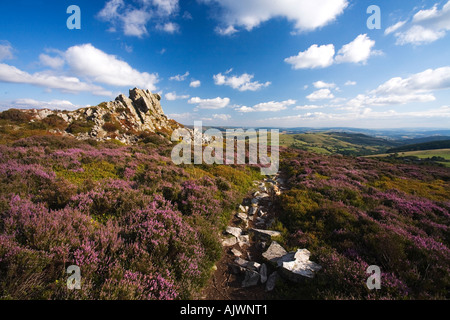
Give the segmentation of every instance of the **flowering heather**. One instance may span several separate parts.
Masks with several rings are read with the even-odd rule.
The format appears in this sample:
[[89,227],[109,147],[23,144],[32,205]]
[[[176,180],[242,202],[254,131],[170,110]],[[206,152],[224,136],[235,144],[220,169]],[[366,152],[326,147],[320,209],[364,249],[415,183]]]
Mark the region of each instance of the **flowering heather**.
[[[280,205],[283,211],[280,218],[283,228],[287,228],[284,239],[285,245],[295,248],[309,248],[314,257],[324,268],[303,290],[288,290],[288,297],[303,297],[333,299],[416,299],[449,298],[448,291],[450,284],[450,215],[448,203],[450,196],[450,172],[449,168],[385,163],[381,161],[364,158],[348,158],[340,156],[326,156],[291,150],[283,158],[282,168],[290,174],[289,185],[291,189],[281,196]],[[369,291],[365,285],[368,275],[364,273],[368,265],[377,265],[382,269],[381,290]]]
[[[60,137],[29,137],[7,145],[0,145],[0,298],[27,299],[183,299],[191,297],[208,279],[212,265],[220,257],[221,249],[218,234],[223,222],[229,220],[232,206],[243,197],[243,188],[249,189],[255,174],[239,168],[226,168],[236,174],[246,177],[239,185],[204,170],[193,169],[201,175],[192,176],[185,170],[192,171],[192,167],[179,167],[172,164],[166,149],[144,145],[124,147],[106,143],[97,145]],[[71,291],[66,289],[67,269],[72,264],[81,268],[82,290]]]

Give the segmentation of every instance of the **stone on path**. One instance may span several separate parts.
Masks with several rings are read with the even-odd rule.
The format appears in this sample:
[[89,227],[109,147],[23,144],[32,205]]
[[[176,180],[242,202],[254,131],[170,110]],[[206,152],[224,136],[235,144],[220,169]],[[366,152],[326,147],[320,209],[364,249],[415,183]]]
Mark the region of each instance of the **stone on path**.
[[245,274],[245,278],[243,282],[242,283],[242,287],[245,288],[246,288],[258,285],[258,283],[260,279],[260,275],[258,272],[251,270],[246,270]]
[[248,217],[246,213],[240,212],[236,214],[236,217],[244,221],[248,219]]
[[262,264],[259,270],[260,278],[262,284],[264,284],[267,280],[267,268],[266,264]]
[[273,241],[267,250],[267,251],[262,254],[263,257],[269,261],[276,263],[281,258],[287,254],[287,251],[279,244],[275,241]]
[[248,214],[250,215],[248,216],[252,216],[256,214],[258,210],[258,208],[253,206],[253,207],[250,208]]
[[292,261],[286,261],[282,262],[280,270],[282,276],[286,278],[291,281],[298,283],[302,282],[306,278],[314,278],[315,272],[319,271],[322,267],[318,264],[309,260],[310,256],[310,252],[306,249],[300,249],[295,253]]
[[248,208],[246,209],[247,208],[242,205],[240,205],[239,208],[240,211],[244,213],[246,213],[248,210]]
[[227,247],[233,246],[238,242],[237,238],[233,236],[234,237],[231,237],[227,238],[222,241],[222,246]]
[[236,237],[237,237],[241,236],[242,232],[242,229],[235,227],[228,226],[226,229],[226,231],[227,233],[232,235]]
[[232,252],[234,256],[239,257],[243,256],[242,255],[242,251],[241,253],[239,250],[233,248],[231,251]]
[[250,239],[249,235],[242,235],[238,237],[237,240],[238,243],[241,248],[245,245],[250,246],[251,242],[250,244]]
[[279,278],[279,276],[278,272],[275,271],[269,276],[267,281],[265,290],[266,292],[270,292],[270,291],[274,290],[276,283]]
[[260,229],[250,228],[252,229],[248,229],[256,234],[255,235],[263,239],[264,240],[270,240],[272,237],[281,236],[281,233],[277,231],[268,230],[264,230]]

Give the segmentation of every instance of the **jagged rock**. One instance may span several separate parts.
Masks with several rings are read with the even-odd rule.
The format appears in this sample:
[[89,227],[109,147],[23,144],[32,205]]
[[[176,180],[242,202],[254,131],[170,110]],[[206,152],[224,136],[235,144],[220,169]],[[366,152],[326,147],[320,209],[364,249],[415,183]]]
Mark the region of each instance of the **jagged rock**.
[[242,229],[235,227],[228,226],[226,229],[226,232],[231,235],[235,236],[236,238],[240,237],[242,233]]
[[245,288],[246,288],[258,285],[258,283],[260,279],[260,275],[258,272],[251,270],[246,270],[245,274],[245,278],[243,282],[242,283],[242,287]]
[[251,201],[252,205],[255,204],[257,205],[259,202],[260,201],[256,198],[253,198]]
[[247,213],[248,210],[249,209],[241,205],[239,205],[239,208],[240,212]]
[[277,231],[266,230],[251,228],[250,231],[254,232],[256,236],[257,236],[263,240],[270,240],[272,237],[281,236],[281,233]]
[[[30,121],[37,120],[42,120],[51,115],[57,116],[67,122],[67,132],[63,132],[64,135],[73,136],[80,140],[95,139],[98,141],[105,141],[114,139],[126,144],[132,144],[138,141],[139,134],[146,131],[156,133],[161,131],[169,134],[174,130],[182,126],[165,115],[160,103],[161,97],[157,94],[153,94],[148,90],[143,90],[135,88],[129,91],[129,98],[122,94],[117,97],[114,101],[101,103],[97,106],[83,108],[73,111],[66,111],[42,109],[25,110],[34,118]],[[77,121],[91,124],[89,132],[85,133],[70,133],[69,129],[72,124]],[[108,128],[104,127],[108,124]]]
[[237,242],[237,238],[233,236],[234,237],[231,237],[227,238],[222,241],[222,246],[227,247],[234,246]]
[[246,221],[248,218],[247,214],[243,212],[238,212],[236,215],[236,217],[244,221]]
[[248,214],[250,215],[248,216],[252,216],[256,214],[258,210],[258,208],[256,207],[251,207],[249,210]]
[[281,275],[287,279],[294,282],[300,283],[306,279],[304,278],[314,278],[315,272],[319,271],[322,267],[318,264],[309,260],[310,256],[310,252],[306,249],[300,249],[295,253],[292,261],[286,261],[282,262],[280,270]]
[[246,260],[239,257],[234,260],[234,263],[240,267],[245,268],[256,271],[260,268],[260,264],[256,262]]
[[250,246],[250,239],[249,235],[240,235],[237,239],[237,241],[240,247],[242,248],[244,246]]
[[267,266],[264,264],[262,264],[259,270],[260,278],[262,284],[264,284],[267,280]]
[[231,251],[233,255],[237,257],[241,257],[242,256],[242,252],[241,252],[238,250],[233,248]]
[[279,278],[279,276],[278,272],[275,271],[269,276],[267,281],[265,291],[268,292],[273,291],[275,288],[276,283]]
[[260,209],[258,212],[258,215],[261,217],[263,217],[266,213]]
[[267,250],[267,251],[262,254],[263,257],[269,261],[276,263],[281,258],[287,254],[287,252],[280,244],[275,241],[273,241]]

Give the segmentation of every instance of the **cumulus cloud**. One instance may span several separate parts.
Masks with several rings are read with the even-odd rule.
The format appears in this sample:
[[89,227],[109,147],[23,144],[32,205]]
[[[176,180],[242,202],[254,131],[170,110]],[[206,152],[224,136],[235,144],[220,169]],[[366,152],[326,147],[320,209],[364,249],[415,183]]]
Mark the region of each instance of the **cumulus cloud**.
[[429,102],[437,100],[432,92],[438,90],[450,89],[450,66],[434,69],[429,69],[406,78],[398,77],[394,77],[382,84],[376,89],[371,91],[367,94],[362,94],[349,101],[348,107],[353,108],[359,108],[367,106],[377,106],[403,104],[414,102]]
[[192,82],[191,80],[190,87],[195,88],[197,88],[201,86],[201,81],[197,80],[193,80]]
[[300,51],[298,55],[289,57],[284,60],[286,63],[291,64],[293,69],[306,69],[325,68],[337,63],[366,63],[371,56],[381,54],[381,51],[373,50],[375,42],[368,37],[367,34],[361,34],[351,42],[345,45],[340,49],[335,58],[335,48],[333,44],[323,45],[320,46],[316,44],[312,45],[305,51]]
[[311,101],[323,100],[328,99],[333,99],[334,97],[334,96],[329,89],[320,89],[307,96],[307,99]]
[[5,41],[0,41],[0,61],[11,59],[13,58],[13,49],[10,43]]
[[196,105],[196,109],[212,109],[212,110],[216,109],[220,109],[224,108],[228,106],[230,102],[230,98],[222,98],[218,97],[213,99],[203,99],[198,97],[194,97],[188,100],[189,105],[190,104],[194,104]]
[[332,83],[327,83],[323,81],[317,81],[313,83],[313,86],[318,89],[329,88],[335,88],[336,86],[336,84]]
[[189,75],[190,74],[188,70],[185,74],[181,75],[176,75],[169,78],[169,80],[181,81],[185,81],[186,79]]
[[385,33],[387,34],[395,32],[405,26],[404,30],[397,32],[394,34],[397,39],[396,44],[401,45],[411,44],[416,45],[422,45],[430,43],[442,38],[443,38],[450,29],[450,1],[448,1],[440,10],[436,4],[430,9],[422,10],[418,11],[408,23],[405,22],[399,23],[387,29]]
[[213,76],[214,81],[216,85],[226,85],[231,87],[240,91],[256,91],[264,87],[267,87],[272,83],[270,82],[261,83],[257,81],[251,81],[255,76],[245,73],[240,76],[228,76],[221,73]]
[[302,106],[297,106],[293,109],[296,110],[308,110],[319,109],[323,108],[323,106],[313,105],[304,105]]
[[110,25],[109,31],[116,32],[118,28],[122,29],[123,33],[128,36],[142,37],[148,34],[148,26],[150,22],[156,22],[156,28],[171,33],[178,31],[178,25],[168,20],[178,12],[179,8],[179,0],[144,0],[132,2],[126,2],[122,0],[109,0],[97,15],[99,19],[109,23]]
[[213,114],[213,119],[219,119],[217,120],[227,121],[231,119],[231,115],[225,114]]
[[333,44],[319,46],[315,44],[303,52],[299,52],[297,56],[293,56],[289,57],[284,60],[286,63],[291,64],[293,69],[305,69],[324,68],[328,67],[332,65],[334,61],[335,49]]
[[159,80],[156,73],[151,74],[146,72],[140,72],[132,67],[126,62],[113,55],[110,55],[94,47],[90,44],[84,44],[69,48],[65,53],[66,61],[72,72],[79,76],[87,78],[94,82],[117,86],[134,87],[132,86],[148,89],[152,91],[156,89],[156,84]]
[[74,93],[81,92],[90,92],[97,95],[111,96],[112,92],[106,90],[100,86],[84,82],[82,82],[79,78],[61,75],[57,75],[47,72],[39,72],[32,74],[29,73],[12,66],[5,64],[0,64],[0,82],[27,84],[46,88],[61,90],[61,91]]
[[171,101],[186,99],[189,99],[190,96],[188,95],[183,95],[179,96],[174,92],[170,92],[165,95],[166,100]]
[[65,63],[64,59],[62,57],[58,56],[56,56],[52,57],[46,54],[41,54],[39,57],[40,63],[45,66],[52,67],[50,68],[56,69],[61,68]]
[[342,63],[346,62],[351,63],[361,63],[365,64],[372,54],[373,55],[379,53],[378,51],[373,51],[373,47],[375,46],[375,41],[370,39],[366,34],[360,34],[356,39],[349,43],[343,46],[339,51],[335,59],[336,63]]
[[239,112],[247,113],[252,112],[275,112],[279,111],[286,110],[288,106],[290,106],[296,103],[296,100],[289,99],[289,100],[279,102],[273,101],[261,103],[256,105],[252,107],[242,106],[236,108],[235,110]]
[[244,1],[228,0],[200,0],[200,2],[210,5],[215,8],[219,8],[217,15],[220,19],[221,26],[219,30],[227,30],[230,32],[222,32],[222,34],[230,34],[234,33],[236,29],[243,28],[249,31],[267,21],[274,18],[284,18],[294,23],[294,26],[297,31],[310,31],[327,25],[333,21],[341,14],[348,5],[348,0],[317,0],[313,1],[307,0],[280,0],[276,1],[270,0],[248,0]]

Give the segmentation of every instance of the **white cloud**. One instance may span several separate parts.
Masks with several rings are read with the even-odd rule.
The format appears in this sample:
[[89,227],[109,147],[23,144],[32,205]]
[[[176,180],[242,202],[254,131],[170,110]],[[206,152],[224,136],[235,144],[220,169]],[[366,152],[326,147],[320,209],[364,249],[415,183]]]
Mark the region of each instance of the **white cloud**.
[[189,105],[190,104],[194,104],[196,105],[196,109],[220,109],[224,108],[229,105],[231,99],[227,98],[222,98],[218,97],[213,99],[202,99],[198,97],[194,97],[188,100]]
[[237,30],[236,30],[234,26],[229,26],[225,28],[217,27],[216,27],[215,31],[219,34],[225,36],[231,35],[236,33],[239,31]]
[[353,86],[357,85],[357,82],[349,80],[350,81],[348,81],[343,85],[348,86]]
[[179,96],[174,92],[170,92],[165,95],[165,97],[168,101],[172,101],[185,99],[189,99],[190,96],[188,95],[183,95]]
[[176,75],[172,77],[171,76],[169,80],[181,81],[185,81],[186,79],[189,75],[190,74],[188,70],[185,74],[181,75]]
[[296,103],[296,100],[289,99],[289,100],[278,102],[272,101],[258,104],[252,107],[242,106],[236,108],[235,110],[239,112],[247,113],[252,112],[275,112],[279,111],[286,110],[288,106],[290,106]]
[[167,20],[178,12],[179,8],[179,0],[142,0],[133,2],[126,2],[122,0],[109,0],[98,14],[98,18],[102,20],[110,23],[109,31],[116,32],[118,27],[122,29],[124,34],[130,36],[142,37],[148,34],[147,25],[153,21],[157,22],[156,28],[171,33],[178,31],[178,25]]
[[201,81],[197,80],[193,80],[192,82],[191,80],[190,87],[195,88],[200,87],[201,85]]
[[160,25],[162,24],[160,24],[155,27],[159,30],[165,31],[165,32],[173,34],[174,33],[179,32],[179,25],[175,23],[171,22],[167,22],[167,23]]
[[316,43],[303,52],[299,52],[297,56],[292,56],[283,60],[287,63],[292,65],[294,69],[304,69],[325,68],[330,66],[334,63],[361,63],[365,64],[372,55],[378,55],[382,53],[381,51],[373,50],[376,41],[370,39],[366,34],[361,34],[351,42],[345,45],[340,49],[335,58],[335,48],[333,44],[324,45],[318,46]]
[[334,83],[327,83],[323,81],[318,81],[313,83],[313,86],[318,89],[327,88],[335,88],[336,86],[336,84]]
[[[397,40],[396,44],[401,45],[411,44],[416,45],[421,45],[430,43],[442,38],[443,38],[450,29],[450,1],[448,1],[440,10],[435,4],[432,9],[421,10],[416,13],[408,24],[408,28],[406,30],[395,33]],[[396,29],[393,32],[404,26],[406,24],[402,24]]]
[[257,81],[251,82],[255,75],[252,75],[245,73],[240,76],[227,76],[220,73],[213,76],[214,81],[216,85],[226,85],[231,87],[240,91],[256,91],[264,87],[268,87],[272,82],[260,83]]
[[303,52],[299,52],[297,56],[292,56],[283,60],[287,63],[292,65],[293,69],[306,69],[323,68],[328,67],[332,65],[334,60],[333,59],[335,53],[335,49],[333,44],[319,46],[315,44]]
[[323,108],[323,106],[313,105],[304,105],[302,106],[297,106],[293,109],[296,110],[308,110],[319,109]]
[[227,121],[231,119],[231,115],[225,114],[214,114],[213,117],[213,119],[224,120],[222,121]]
[[158,82],[158,74],[154,73],[140,72],[132,67],[126,62],[119,59],[115,55],[110,55],[94,47],[90,44],[74,46],[66,51],[65,56],[67,64],[76,75],[87,78],[92,81],[116,86],[133,87],[137,87],[154,91]]
[[405,25],[407,21],[401,21],[387,28],[384,33],[386,35],[388,35],[396,31]]
[[284,18],[294,23],[294,26],[297,31],[310,31],[327,25],[333,21],[341,14],[348,5],[348,0],[317,0],[313,1],[307,0],[248,0],[244,1],[228,0],[199,0],[216,8],[218,6],[220,10],[219,14],[223,28],[218,30],[226,30],[230,28],[244,28],[249,31],[267,21],[274,18]]
[[406,78],[396,77],[389,80],[381,85],[376,89],[371,91],[365,95],[362,94],[349,101],[348,107],[357,109],[366,106],[377,106],[403,104],[414,102],[429,102],[437,100],[432,92],[438,90],[450,89],[450,66],[434,69],[429,69]]
[[30,109],[33,108],[40,109],[44,108],[48,109],[67,110],[74,110],[84,107],[82,106],[75,105],[69,101],[65,100],[40,101],[32,99],[19,99],[12,102],[12,106],[16,108]]
[[5,41],[1,41],[0,44],[0,61],[1,61],[14,58],[13,57],[13,49],[11,45],[7,42]]
[[334,96],[329,89],[320,89],[307,96],[307,99],[311,101],[322,100],[329,99],[333,99],[334,97]]
[[17,68],[6,64],[0,64],[0,82],[27,84],[43,87],[50,89],[56,89],[61,91],[74,93],[79,92],[90,92],[97,95],[111,96],[113,94],[109,91],[107,91],[101,87],[93,84],[86,83],[75,77],[57,75],[47,72],[40,72],[32,74],[28,73]]
[[360,34],[356,39],[349,43],[343,46],[338,52],[335,59],[337,63],[342,63],[346,62],[351,63],[361,63],[365,64],[370,57],[371,56],[377,53],[372,50],[375,45],[375,41],[370,39],[366,34]]
[[56,69],[61,68],[65,63],[64,59],[63,58],[58,56],[52,57],[48,55],[44,54],[41,54],[39,57],[40,63],[45,66],[52,67],[50,68]]

